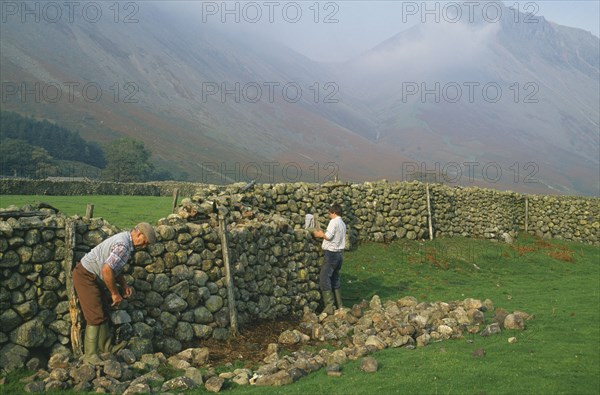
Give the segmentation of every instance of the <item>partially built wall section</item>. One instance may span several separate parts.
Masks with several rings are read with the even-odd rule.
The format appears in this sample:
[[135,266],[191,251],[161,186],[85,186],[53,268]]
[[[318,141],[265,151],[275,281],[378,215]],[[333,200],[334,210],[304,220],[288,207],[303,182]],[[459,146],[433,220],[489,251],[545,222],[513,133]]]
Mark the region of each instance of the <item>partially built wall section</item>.
[[[204,186],[183,201],[176,213],[159,220],[155,227],[158,237],[157,243],[135,253],[125,270],[127,283],[134,285],[135,294],[111,314],[119,339],[129,339],[129,348],[137,355],[160,350],[170,355],[207,338],[224,339],[230,335],[234,319],[240,323],[302,314],[305,309],[316,310],[320,301],[318,278],[322,255],[320,244],[305,227],[306,214],[313,214],[322,228],[328,223],[327,208],[334,202],[342,205],[348,229],[348,247],[353,248],[364,241],[387,242],[399,239],[421,240],[436,237],[462,236],[507,241],[525,231],[546,238],[558,238],[599,245],[600,198],[531,196],[473,188],[455,188],[439,185],[377,182],[357,184],[296,184]],[[11,207],[0,211],[0,367],[9,370],[21,366],[34,354],[70,350],[82,323],[70,298],[70,272],[75,263],[97,244],[120,230],[100,218],[64,217],[47,208]]]

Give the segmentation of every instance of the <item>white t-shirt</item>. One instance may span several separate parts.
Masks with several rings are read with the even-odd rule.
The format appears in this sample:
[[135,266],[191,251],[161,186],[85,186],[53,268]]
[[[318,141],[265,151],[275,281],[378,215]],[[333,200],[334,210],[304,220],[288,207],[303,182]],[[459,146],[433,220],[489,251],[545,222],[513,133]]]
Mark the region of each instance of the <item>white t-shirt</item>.
[[327,227],[327,229],[324,235],[328,238],[323,240],[322,245],[322,249],[325,250],[336,252],[344,250],[345,246],[346,230],[346,226],[341,217],[337,216],[330,221]]

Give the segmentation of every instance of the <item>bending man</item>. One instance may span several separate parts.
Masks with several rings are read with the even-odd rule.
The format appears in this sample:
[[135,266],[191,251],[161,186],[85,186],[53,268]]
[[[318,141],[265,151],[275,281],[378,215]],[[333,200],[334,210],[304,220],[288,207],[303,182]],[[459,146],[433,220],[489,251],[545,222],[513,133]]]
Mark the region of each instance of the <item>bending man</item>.
[[[105,240],[90,251],[78,262],[73,271],[73,282],[86,322],[84,345],[84,362],[98,364],[102,362],[98,355],[98,351],[105,352],[112,352],[117,350],[111,349],[111,338],[108,325],[108,315],[103,302],[103,293],[102,288],[106,287],[110,293],[112,301],[111,306],[117,306],[122,302],[123,297],[128,298],[133,294],[133,289],[126,283],[122,272],[123,268],[132,255],[135,247],[141,247],[156,242],[156,235],[151,225],[147,223],[139,223],[133,231],[119,233]],[[118,291],[117,282],[121,285],[123,295]]]
[[338,308],[342,308],[342,300],[340,286],[340,270],[342,266],[342,253],[345,247],[346,231],[346,226],[341,217],[342,212],[340,205],[334,204],[329,208],[330,221],[325,232],[321,230],[314,230],[313,236],[319,238],[323,238],[322,247],[324,251],[324,264],[321,269],[320,276],[320,286],[326,311],[334,306],[334,298]]

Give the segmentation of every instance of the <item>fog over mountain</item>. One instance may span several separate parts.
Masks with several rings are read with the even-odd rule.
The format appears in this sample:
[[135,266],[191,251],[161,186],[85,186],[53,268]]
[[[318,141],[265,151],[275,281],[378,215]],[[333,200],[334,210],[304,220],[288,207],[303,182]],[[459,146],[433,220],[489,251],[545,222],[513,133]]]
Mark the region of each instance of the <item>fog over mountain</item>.
[[[187,172],[193,180],[209,182],[247,181],[254,175],[263,175],[259,181],[324,181],[339,171],[341,180],[408,179],[423,171],[443,182],[543,193],[598,194],[600,158],[599,103],[599,38],[583,30],[556,25],[537,15],[534,23],[522,23],[508,17],[494,24],[481,19],[472,22],[421,24],[396,35],[346,62],[318,63],[264,36],[241,35],[222,27],[199,22],[198,15],[185,12],[185,8],[142,2],[135,13],[136,23],[116,23],[107,7],[104,17],[93,23],[76,14],[74,20],[25,22],[10,15],[1,21],[0,53],[3,108],[52,120],[103,143],[124,135],[141,139],[165,167]],[[64,94],[57,100],[51,94],[58,85]],[[103,96],[94,95],[100,87]]]

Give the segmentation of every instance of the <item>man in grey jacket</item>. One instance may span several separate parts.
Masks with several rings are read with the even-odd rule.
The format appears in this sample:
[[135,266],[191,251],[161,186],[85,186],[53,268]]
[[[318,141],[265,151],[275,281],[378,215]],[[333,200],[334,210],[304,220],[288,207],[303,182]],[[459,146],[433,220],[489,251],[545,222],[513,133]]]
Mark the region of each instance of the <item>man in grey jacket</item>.
[[[103,288],[106,287],[110,293],[112,303],[111,306],[118,306],[124,298],[130,297],[133,293],[133,289],[126,282],[122,272],[125,265],[132,255],[135,247],[142,247],[148,244],[156,242],[156,235],[151,225],[147,223],[139,223],[133,231],[119,233],[105,240],[90,251],[78,262],[73,271],[73,283],[76,290],[86,323],[84,346],[84,362],[95,364],[103,363],[97,352],[112,352],[117,351],[111,347],[111,337],[108,325],[108,317],[103,300]],[[120,284],[123,295],[119,292],[117,284]]]
[[325,232],[321,230],[314,230],[313,236],[319,238],[323,238],[322,247],[324,251],[324,264],[321,269],[320,276],[320,287],[322,294],[325,310],[331,310],[334,306],[334,299],[338,309],[342,307],[340,272],[343,260],[342,253],[345,247],[346,231],[346,226],[341,217],[342,211],[340,205],[334,204],[329,208],[330,221]]

